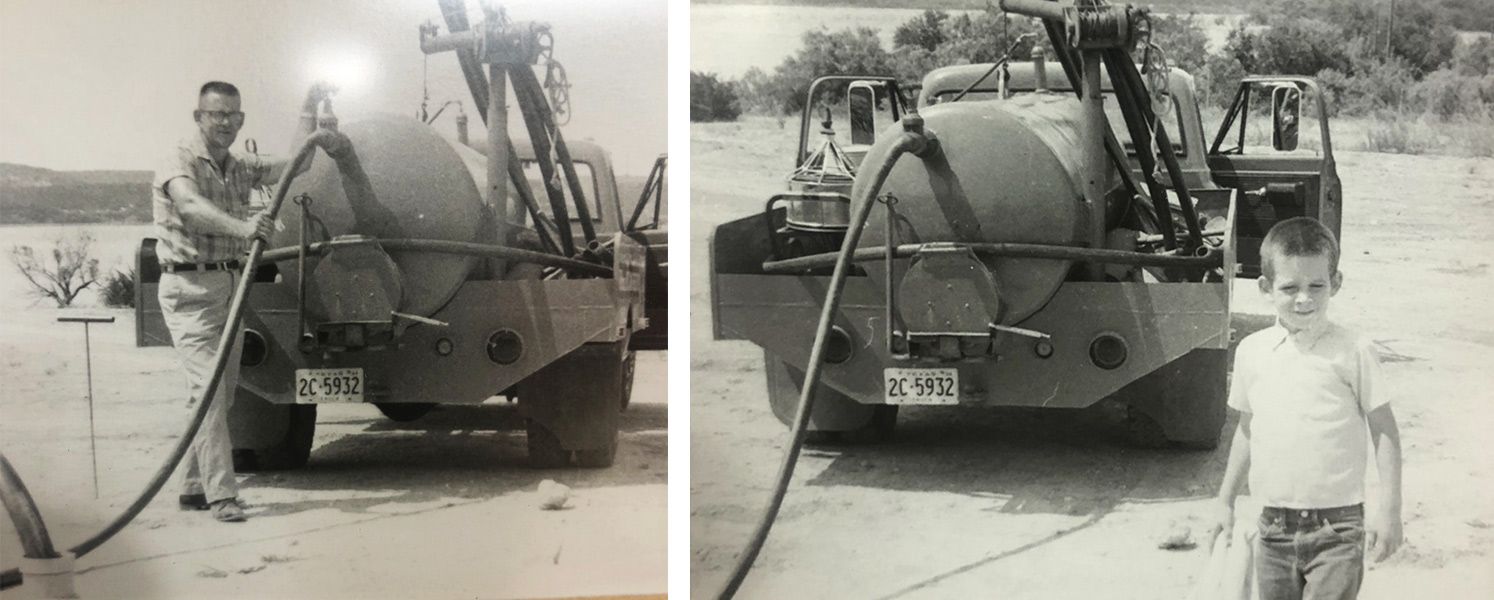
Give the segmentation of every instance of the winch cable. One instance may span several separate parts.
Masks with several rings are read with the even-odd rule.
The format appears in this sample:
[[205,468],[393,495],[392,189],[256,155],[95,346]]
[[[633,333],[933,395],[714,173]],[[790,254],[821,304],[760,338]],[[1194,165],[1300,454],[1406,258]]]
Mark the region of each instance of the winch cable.
[[913,113],[903,118],[904,131],[873,170],[870,182],[853,202],[855,213],[851,220],[832,274],[813,342],[790,437],[790,444],[785,450],[771,498],[747,545],[743,550],[725,586],[718,596],[722,599],[732,599],[744,581],[763,545],[780,509],[805,438],[819,380],[824,351],[834,317],[838,310],[846,278],[851,268],[852,258],[873,206],[882,186],[902,154],[913,154],[927,160],[936,156],[939,151],[937,140],[932,134],[923,130],[922,118]]
[[[160,490],[185,454],[196,435],[212,403],[229,358],[231,349],[237,338],[237,328],[242,318],[248,292],[254,281],[254,269],[248,268],[241,273],[238,287],[231,303],[227,322],[219,342],[213,371],[186,429],[178,439],[170,454],[137,497],[123,512],[100,531],[69,550],[75,557],[82,557],[106,542],[121,530],[143,510]],[[294,175],[318,147],[325,147],[335,139],[331,131],[321,130],[310,135],[300,146],[276,190],[268,210],[272,220],[279,211]],[[255,265],[266,244],[265,240],[257,238],[252,242],[246,265]]]

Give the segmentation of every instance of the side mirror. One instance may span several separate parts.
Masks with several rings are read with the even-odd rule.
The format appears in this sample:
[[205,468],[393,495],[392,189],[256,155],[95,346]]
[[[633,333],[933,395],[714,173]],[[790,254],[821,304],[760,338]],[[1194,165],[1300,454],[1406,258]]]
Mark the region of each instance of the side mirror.
[[871,145],[875,140],[875,130],[876,92],[872,82],[858,81],[851,84],[847,91],[847,100],[850,119],[850,139],[852,145]]
[[1299,126],[1301,114],[1301,90],[1295,86],[1287,84],[1274,87],[1271,94],[1273,119],[1272,144],[1274,149],[1280,151],[1292,151],[1297,149],[1299,140]]

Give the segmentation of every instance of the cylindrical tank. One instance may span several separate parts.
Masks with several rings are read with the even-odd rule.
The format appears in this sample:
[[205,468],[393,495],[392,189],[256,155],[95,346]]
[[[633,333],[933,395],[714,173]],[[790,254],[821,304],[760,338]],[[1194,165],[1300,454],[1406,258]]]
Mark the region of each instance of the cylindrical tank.
[[[381,210],[392,216],[394,226],[378,232],[360,231],[359,221],[345,194],[335,162],[319,151],[310,169],[293,182],[288,199],[305,192],[313,199],[311,241],[346,235],[368,235],[495,244],[492,224],[486,217],[480,191],[486,183],[484,160],[477,152],[447,140],[418,119],[392,115],[379,115],[359,121],[341,123],[340,130],[348,136],[370,181]],[[397,308],[402,312],[421,315],[433,314],[453,296],[479,260],[475,257],[449,254],[401,253],[392,256],[401,278],[402,295]],[[287,201],[280,215],[286,227],[271,240],[274,247],[299,245],[301,208]],[[294,260],[279,264],[285,281],[295,281],[298,267]]]
[[[1084,246],[1087,216],[1083,200],[1083,150],[1079,104],[1072,96],[1053,94],[1027,94],[1000,101],[953,102],[922,109],[926,129],[936,134],[943,157],[930,162],[911,155],[902,155],[881,191],[897,197],[897,243],[957,242],[962,243],[1000,242]],[[1008,324],[1018,322],[1041,308],[1056,291],[1071,267],[1071,261],[1040,259],[982,257],[996,279]],[[874,209],[861,242],[862,247],[884,246],[886,210]],[[884,158],[900,132],[896,126],[882,133],[862,164],[863,172]],[[870,182],[858,177],[854,197]],[[869,276],[881,278],[882,268],[867,268]],[[1113,172],[1101,175],[1115,182]]]
[[[844,232],[849,222],[849,205],[844,203],[823,201],[791,201],[786,204],[786,224],[792,228],[805,231],[829,231]],[[834,173],[811,173],[807,174],[795,174],[788,179],[790,191],[805,193],[836,193],[849,196],[853,181],[852,175]]]

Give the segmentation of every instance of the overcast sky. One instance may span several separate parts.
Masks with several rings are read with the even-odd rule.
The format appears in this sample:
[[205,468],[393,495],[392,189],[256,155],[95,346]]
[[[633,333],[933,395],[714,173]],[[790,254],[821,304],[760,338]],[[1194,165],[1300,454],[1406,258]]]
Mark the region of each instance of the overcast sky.
[[[341,64],[340,72],[363,73],[334,98],[335,110],[344,123],[375,111],[414,115],[422,98],[422,55],[417,27],[427,19],[445,27],[436,0],[205,1],[201,0],[0,0],[0,161],[57,169],[151,169],[174,141],[194,131],[191,116],[200,84],[216,78],[239,86],[247,119],[239,139],[256,138],[261,152],[287,153],[305,90],[319,72]],[[618,172],[643,174],[666,148],[666,95],[667,9],[665,0],[580,1],[502,1],[513,20],[550,22],[556,35],[555,57],[564,65],[572,84],[573,119],[563,130],[568,139],[593,139],[611,151]],[[453,53],[429,56],[431,110],[446,100],[462,99],[472,120],[473,138],[481,139],[480,124]],[[511,130],[517,138],[525,136],[510,94]],[[471,22],[482,20],[477,0],[467,0]],[[437,123],[444,132],[452,132],[451,109]]]

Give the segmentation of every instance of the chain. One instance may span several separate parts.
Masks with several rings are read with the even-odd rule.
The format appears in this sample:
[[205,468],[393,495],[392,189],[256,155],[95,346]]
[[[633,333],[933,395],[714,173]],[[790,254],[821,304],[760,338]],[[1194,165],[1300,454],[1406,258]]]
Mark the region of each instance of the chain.
[[554,58],[554,49],[555,43],[553,35],[548,29],[538,34],[540,53],[540,57],[546,65],[545,77],[542,86],[546,89],[556,127],[568,124],[571,117],[569,92],[570,86],[566,72],[562,64]]
[[1141,73],[1145,79],[1150,103],[1152,108],[1153,118],[1146,123],[1150,134],[1150,147],[1159,177],[1162,166],[1161,151],[1157,143],[1156,131],[1164,114],[1171,109],[1169,84],[1170,70],[1165,51],[1153,41],[1155,31],[1150,13],[1143,12],[1141,17],[1146,26],[1140,28],[1139,41],[1143,49],[1141,61]]

